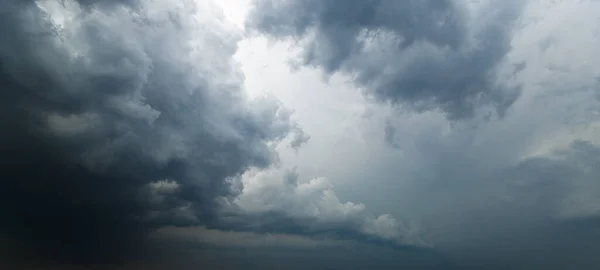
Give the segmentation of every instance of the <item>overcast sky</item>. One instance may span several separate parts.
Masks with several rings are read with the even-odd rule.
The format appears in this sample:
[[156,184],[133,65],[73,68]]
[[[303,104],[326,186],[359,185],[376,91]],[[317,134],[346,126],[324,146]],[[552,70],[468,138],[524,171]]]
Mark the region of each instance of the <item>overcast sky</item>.
[[521,0],[205,0],[108,0],[0,0],[0,144],[2,180],[0,191],[0,268],[17,269],[224,269],[600,269],[600,33],[600,2],[592,0],[571,1]]

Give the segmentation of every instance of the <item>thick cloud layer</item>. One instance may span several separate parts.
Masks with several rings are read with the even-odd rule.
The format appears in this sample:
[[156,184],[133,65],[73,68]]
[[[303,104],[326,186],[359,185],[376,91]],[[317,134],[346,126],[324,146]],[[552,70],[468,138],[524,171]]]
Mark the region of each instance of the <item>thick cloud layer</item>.
[[306,138],[296,124],[289,120],[290,113],[270,98],[249,100],[242,88],[243,76],[232,58],[240,35],[212,14],[210,4],[187,1],[145,1],[141,3],[114,1],[1,1],[0,54],[0,105],[3,134],[0,144],[2,180],[0,194],[1,232],[38,253],[59,260],[89,263],[125,259],[138,249],[146,230],[165,225],[212,224],[215,213],[215,198],[230,195],[226,179],[238,175],[250,167],[266,168],[278,159],[270,144],[297,132],[293,147],[298,147]]
[[514,101],[520,92],[519,86],[503,80],[506,76],[502,71],[506,53],[511,49],[510,43],[512,26],[521,11],[522,1],[483,1],[483,3],[467,5],[465,1],[437,0],[418,1],[356,0],[349,1],[325,0],[304,1],[286,0],[258,0],[250,14],[247,24],[252,31],[278,38],[297,38],[302,51],[299,64],[320,67],[328,74],[340,71],[353,77],[356,83],[366,91],[367,95],[384,102],[391,102],[418,111],[441,109],[451,118],[462,118],[471,116],[476,109],[483,107],[491,108],[501,115]]

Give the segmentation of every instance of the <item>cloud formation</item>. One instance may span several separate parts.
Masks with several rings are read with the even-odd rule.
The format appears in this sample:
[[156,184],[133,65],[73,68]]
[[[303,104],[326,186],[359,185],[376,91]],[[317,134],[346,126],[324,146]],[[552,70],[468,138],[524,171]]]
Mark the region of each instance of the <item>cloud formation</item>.
[[279,39],[289,38],[298,40],[302,53],[298,64],[319,67],[327,74],[339,72],[349,75],[367,94],[382,102],[392,102],[419,112],[440,109],[455,119],[469,117],[482,106],[494,109],[501,116],[520,94],[519,85],[509,83],[501,72],[510,47],[512,28],[522,9],[523,1],[505,1],[501,3],[488,1],[478,4],[469,4],[459,1],[387,1],[383,0],[321,1],[298,1],[260,0],[255,2],[246,25],[253,31]]
[[[598,99],[598,23],[592,11],[598,7],[598,2],[494,1],[259,1],[255,2],[246,25],[255,34],[290,45],[298,51],[301,72],[316,69],[333,78],[347,78],[369,98],[375,97],[376,104],[367,102],[368,113],[363,119],[350,121],[363,137],[344,141],[342,161],[326,161],[329,179],[336,182],[338,197],[364,202],[372,209],[414,222],[434,249],[447,256],[461,269],[568,269],[576,265],[583,268],[597,267],[600,263],[592,254],[600,249],[597,240],[598,201],[597,170],[599,142],[597,138],[600,103]],[[329,86],[352,92],[352,87],[325,82]],[[438,24],[437,14],[452,14],[446,22]]]
[[[102,262],[125,259],[138,249],[146,230],[167,225],[210,224],[216,212],[215,197],[231,195],[225,179],[238,175],[250,167],[265,168],[278,159],[271,145],[300,130],[289,118],[291,114],[277,102],[268,98],[249,99],[243,90],[243,75],[232,58],[241,35],[212,13],[210,3],[150,1],[141,2],[103,1],[2,1],[0,57],[1,111],[4,134],[1,144],[3,177],[0,203],[4,220],[1,225],[2,232],[34,249],[43,256],[81,263]],[[297,148],[305,135],[296,135]]]
[[[411,245],[416,246],[426,246],[427,244],[418,233],[388,214],[370,214],[363,203],[341,202],[328,179],[321,177],[308,180],[301,179],[298,173],[294,170],[267,170],[269,171],[247,172],[242,176],[238,185],[241,189],[238,195],[229,204],[230,211],[242,213],[246,229],[267,232],[289,233],[310,236],[331,237],[341,239],[349,239],[395,246]],[[251,215],[256,218],[250,219]]]
[[[0,268],[121,269],[540,269],[598,269],[600,204],[599,84],[600,28],[594,11],[600,8],[598,1],[518,1],[254,0],[246,25],[247,35],[229,23],[217,6],[208,1],[97,1],[93,0],[41,1],[0,0],[0,122],[4,130],[0,146],[2,177],[0,193]],[[297,70],[288,73],[289,59]],[[257,95],[264,88],[271,94]]]

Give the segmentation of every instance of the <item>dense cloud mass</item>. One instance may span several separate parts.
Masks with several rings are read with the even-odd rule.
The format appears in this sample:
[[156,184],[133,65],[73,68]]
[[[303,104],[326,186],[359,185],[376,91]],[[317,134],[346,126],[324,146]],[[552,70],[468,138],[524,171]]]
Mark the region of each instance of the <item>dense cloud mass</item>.
[[199,1],[0,0],[0,123],[4,130],[0,145],[2,180],[0,195],[0,268],[5,269],[402,269],[452,270],[473,269],[595,269],[600,267],[600,142],[597,134],[600,127],[600,27],[597,1],[321,0],[252,0],[244,18],[237,18],[245,0]]
[[289,113],[278,103],[269,99],[248,100],[242,88],[243,77],[232,58],[240,36],[233,29],[211,17],[208,4],[200,5],[190,1],[147,1],[143,3],[72,1],[2,1],[0,57],[0,73],[3,138],[1,143],[3,180],[1,194],[2,232],[37,250],[41,255],[80,262],[89,262],[120,259],[135,250],[145,230],[165,225],[211,224],[217,207],[213,199],[230,194],[226,179],[238,175],[250,167],[267,167],[278,158],[269,144],[301,130],[289,118]]
[[519,86],[504,80],[499,70],[510,47],[512,27],[521,10],[522,1],[485,1],[473,9],[480,9],[478,13],[473,13],[460,1],[443,0],[411,1],[360,0],[344,1],[330,0],[296,1],[261,0],[256,2],[253,11],[249,16],[248,26],[255,31],[275,37],[300,39],[302,50],[300,64],[319,67],[328,74],[340,71],[352,76],[358,85],[365,88],[366,93],[380,101],[396,103],[418,111],[441,109],[452,118],[463,118],[471,115],[478,107],[491,105],[501,116],[519,95]]

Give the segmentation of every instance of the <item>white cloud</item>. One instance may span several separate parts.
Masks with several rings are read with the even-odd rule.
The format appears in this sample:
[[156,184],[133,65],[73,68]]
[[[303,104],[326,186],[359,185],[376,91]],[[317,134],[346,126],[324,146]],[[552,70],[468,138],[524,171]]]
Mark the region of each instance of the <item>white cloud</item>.
[[366,210],[364,204],[357,204],[350,202],[342,203],[333,190],[330,182],[325,178],[316,178],[305,181],[297,181],[298,175],[292,171],[282,173],[281,171],[259,171],[261,172],[249,173],[242,176],[243,190],[242,194],[237,197],[234,202],[242,209],[250,213],[255,212],[282,211],[296,217],[314,217],[321,221],[336,220],[342,220],[352,218]]
[[241,192],[232,202],[234,206],[240,209],[243,213],[252,215],[270,213],[282,213],[291,218],[301,220],[309,219],[315,222],[312,226],[327,228],[332,224],[352,227],[356,226],[357,231],[373,237],[398,243],[421,245],[425,244],[416,231],[412,231],[388,214],[384,214],[377,216],[370,215],[365,204],[341,201],[338,197],[331,182],[322,177],[310,179],[300,178],[295,170],[272,169],[263,171],[255,171],[244,174],[241,178]]

